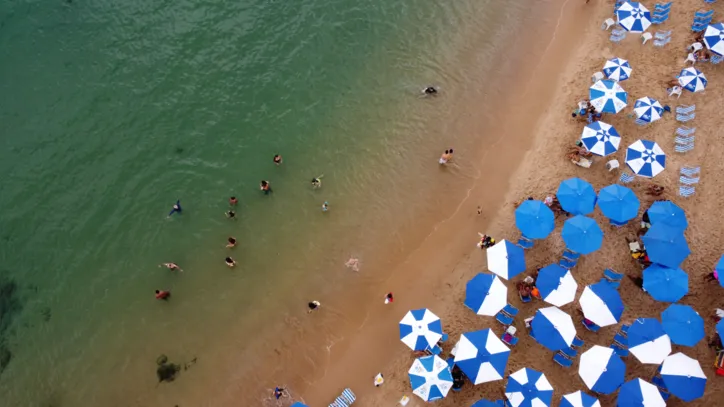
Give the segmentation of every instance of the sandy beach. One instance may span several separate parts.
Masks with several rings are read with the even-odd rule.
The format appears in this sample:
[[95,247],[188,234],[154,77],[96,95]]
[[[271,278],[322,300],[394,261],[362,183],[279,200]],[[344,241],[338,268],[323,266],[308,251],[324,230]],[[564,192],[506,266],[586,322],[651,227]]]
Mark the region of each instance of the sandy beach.
[[[713,8],[716,13],[723,12],[721,4],[707,5],[698,0],[684,0],[674,3],[669,21],[648,31],[672,30],[672,42],[659,49],[650,42],[642,46],[639,34],[630,34],[620,45],[609,42],[609,33],[600,29],[601,22],[614,14],[612,1],[551,1],[551,18],[540,23],[533,42],[512,49],[525,55],[516,84],[500,108],[496,123],[470,124],[471,138],[478,132],[497,135],[493,141],[483,144],[476,165],[479,174],[451,213],[440,219],[433,231],[420,231],[426,238],[390,269],[389,277],[372,288],[332,301],[329,308],[349,316],[349,323],[340,328],[339,338],[347,338],[327,346],[326,353],[313,362],[317,368],[294,380],[297,398],[312,406],[327,405],[347,386],[358,395],[357,406],[392,406],[404,395],[411,396],[410,407],[426,404],[411,393],[407,372],[415,357],[398,339],[397,323],[409,309],[427,307],[440,316],[450,339],[442,349],[445,357],[463,332],[490,327],[499,335],[504,328],[491,317],[477,316],[463,305],[466,282],[478,272],[487,271],[485,253],[475,247],[477,232],[484,232],[497,238],[515,241],[521,236],[514,226],[515,203],[530,196],[540,199],[555,192],[561,180],[576,176],[591,182],[597,190],[618,181],[619,172],[606,172],[605,161],[615,158],[623,165],[626,146],[640,138],[657,141],[667,154],[667,169],[654,180],[667,188],[663,196],[685,209],[690,225],[685,234],[693,252],[681,267],[689,273],[689,293],[680,303],[691,305],[706,319],[707,338],[714,333],[713,310],[720,305],[721,286],[702,280],[722,254],[721,226],[710,218],[723,207],[717,194],[724,188],[724,182],[717,177],[723,166],[716,137],[724,119],[718,111],[724,94],[719,89],[724,84],[721,67],[704,62],[695,64],[709,79],[709,90],[694,95],[685,91],[680,99],[667,97],[665,84],[685,66],[686,48],[694,39],[689,29],[695,10]],[[565,152],[579,137],[585,123],[571,118],[570,112],[578,101],[587,98],[592,73],[599,71],[607,59],[614,57],[628,59],[633,68],[632,78],[622,84],[629,94],[629,106],[617,115],[606,115],[603,120],[615,126],[622,136],[621,149],[612,157],[598,158],[590,169],[579,168],[565,159]],[[545,302],[520,303],[513,288],[523,275],[508,281],[509,302],[521,310],[515,323],[522,335],[519,343],[512,351],[508,366],[509,373],[527,366],[544,372],[555,389],[553,405],[557,405],[563,394],[586,389],[577,372],[577,360],[569,370],[554,364],[551,353],[526,335],[522,319],[533,315]],[[573,271],[581,292],[584,286],[598,281],[607,267],[634,277],[641,276],[641,268],[630,258],[624,237],[636,233],[636,223],[613,229],[597,210],[593,215],[605,233],[602,249],[583,258]],[[688,125],[697,128],[695,149],[685,154],[674,153],[674,130],[679,126],[672,114],[647,127],[637,126],[631,116],[634,100],[647,95],[671,106],[697,104],[696,119]],[[694,349],[673,345],[673,352],[681,351],[699,360],[709,379],[704,397],[686,405],[695,406],[715,405],[724,393],[724,386],[713,370],[714,355],[703,340]],[[655,301],[625,278],[619,290],[626,306],[622,322],[627,323],[638,317],[658,317],[668,304]],[[502,399],[506,380],[474,386],[468,383],[463,390],[435,403],[440,406],[468,406],[481,398]],[[558,219],[554,233],[526,253],[528,272],[557,261],[565,246],[559,235],[563,219]],[[692,198],[677,196],[679,170],[683,166],[701,166],[701,179]],[[594,334],[577,325],[578,333],[585,341],[584,350],[595,344],[609,345],[617,329],[611,327]],[[631,357],[626,359],[626,381],[638,377],[649,380],[656,366],[643,365]],[[654,201],[643,192],[652,182],[639,177],[630,185],[642,201],[641,213]],[[386,291],[395,292],[395,304],[383,306],[382,297]],[[379,371],[385,375],[385,385],[374,388],[372,379]],[[603,406],[615,406],[616,394],[599,397]],[[561,308],[577,318],[577,301]],[[685,402],[671,397],[667,406],[683,406]],[[322,319],[325,308],[311,317]],[[479,204],[484,208],[481,216],[475,211]]]

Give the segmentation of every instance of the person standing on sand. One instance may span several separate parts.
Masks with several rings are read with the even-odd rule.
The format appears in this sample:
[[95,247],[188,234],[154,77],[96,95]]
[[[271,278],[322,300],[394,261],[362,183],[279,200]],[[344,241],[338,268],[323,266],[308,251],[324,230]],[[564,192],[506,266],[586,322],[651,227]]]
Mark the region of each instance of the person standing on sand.
[[394,301],[393,294],[394,293],[390,292],[385,295],[385,301],[384,299],[385,304],[388,304],[393,302]]

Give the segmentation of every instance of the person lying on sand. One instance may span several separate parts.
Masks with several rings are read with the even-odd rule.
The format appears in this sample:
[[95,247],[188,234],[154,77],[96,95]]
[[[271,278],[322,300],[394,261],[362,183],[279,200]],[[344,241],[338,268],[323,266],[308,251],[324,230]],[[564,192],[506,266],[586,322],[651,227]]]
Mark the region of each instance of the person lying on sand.
[[648,187],[646,191],[646,195],[654,196],[658,196],[662,195],[665,189],[666,188],[662,186],[657,184],[653,184]]
[[575,145],[577,146],[570,146],[568,150],[567,154],[577,154],[582,157],[589,158],[593,156],[593,154],[585,148],[586,147]]

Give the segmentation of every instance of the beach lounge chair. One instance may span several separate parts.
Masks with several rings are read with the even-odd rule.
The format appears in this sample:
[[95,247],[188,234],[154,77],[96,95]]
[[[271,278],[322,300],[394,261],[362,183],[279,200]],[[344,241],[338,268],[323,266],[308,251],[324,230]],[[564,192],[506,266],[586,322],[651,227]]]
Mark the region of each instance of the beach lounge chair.
[[657,39],[661,40],[670,39],[672,31],[673,30],[669,30],[667,31],[657,31],[655,34],[654,38]]
[[689,114],[695,112],[696,106],[697,105],[680,105],[676,107],[676,111],[677,115],[679,114],[684,115]]
[[519,310],[513,306],[509,304],[508,304],[502,309],[502,313],[503,312],[511,317],[514,317],[518,314]]
[[609,346],[617,354],[621,357],[627,357],[629,354],[629,350],[622,347],[614,343]]
[[670,10],[673,3],[674,2],[668,2],[666,3],[656,3],[654,9],[657,10],[666,10],[666,11]]
[[627,184],[635,180],[635,176],[627,171],[623,171],[625,172],[622,172],[619,178],[619,182],[623,184]]
[[708,25],[708,23],[694,23],[693,25],[692,23],[691,30],[693,32],[700,32],[705,30]]
[[582,321],[582,323],[586,329],[594,333],[599,331],[601,327],[592,322],[586,322],[586,321],[585,317]]
[[610,172],[619,168],[620,168],[620,163],[615,159],[611,160],[606,163],[606,169]]
[[571,345],[573,347],[581,348],[584,344],[584,342],[580,337],[576,336],[573,341]]
[[627,337],[624,336],[619,333],[617,333],[614,337],[614,342],[623,347],[628,347],[628,344]]
[[509,334],[510,333],[504,332],[501,336],[501,340],[505,343],[511,346],[515,346],[518,342],[519,338]]
[[704,2],[708,4],[712,4],[716,2],[716,0],[704,0]]
[[660,40],[654,39],[654,46],[658,47],[662,47],[669,43],[671,40],[671,38],[668,38],[664,40]]
[[569,270],[576,266],[577,262],[573,260],[565,259],[567,258],[563,258],[559,261],[559,265],[564,268]]
[[682,127],[677,128],[676,133],[679,136],[685,137],[693,135],[696,131],[696,128],[690,128],[686,126],[682,126]]
[[618,333],[624,336],[627,336],[627,333],[631,325],[623,324],[619,329]]
[[711,10],[705,11],[700,10],[695,12],[694,19],[697,20],[703,20],[710,19],[713,17],[714,11],[712,8]]
[[670,11],[671,10],[661,9],[655,9],[652,13],[652,19],[657,18],[662,18],[666,19],[669,17]]
[[606,268],[604,271],[604,276],[607,280],[612,281],[620,281],[622,280],[624,275],[622,273],[618,273],[611,269]]
[[685,145],[693,144],[695,140],[695,136],[684,137],[680,136],[676,136],[675,138],[675,142],[676,144]]
[[342,394],[333,401],[328,407],[348,407],[352,405],[356,401],[356,397],[349,387],[343,390]]
[[401,399],[398,402],[399,405],[403,407],[407,406],[410,400],[409,396],[405,395],[403,395]]
[[684,184],[685,185],[691,185],[698,184],[700,178],[698,177],[691,177],[681,176],[680,179],[680,183]]
[[693,112],[689,114],[677,114],[676,119],[677,121],[685,123],[686,122],[693,120],[695,117],[695,112]]
[[574,252],[569,249],[565,249],[562,255],[563,257],[564,258],[575,262],[579,259],[581,255],[578,253]]
[[621,35],[617,35],[613,34],[609,38],[611,42],[618,43],[625,39],[625,34]]
[[699,51],[699,50],[703,49],[703,48],[702,44],[698,42],[694,42],[688,47],[687,48],[688,51],[693,52]]
[[688,63],[689,61],[693,66],[696,62],[696,56],[693,54],[695,53],[688,53],[688,54],[684,62],[684,64]]
[[721,63],[724,59],[724,56],[716,55],[716,54],[711,56],[710,61],[713,64],[717,64]]
[[565,348],[559,351],[560,354],[570,359],[574,359],[577,355],[577,350],[570,347],[569,348]]
[[526,238],[525,237],[521,237],[517,243],[517,245],[524,249],[531,249],[534,245],[534,241]]
[[685,175],[691,177],[700,173],[700,167],[682,167],[680,170],[680,174]]
[[581,167],[586,168],[590,168],[593,162],[592,161],[588,159],[580,156],[578,161],[574,160],[571,160],[571,162]]
[[644,120],[640,119],[636,119],[634,123],[640,126],[646,126],[650,124],[651,123]]
[[592,83],[595,83],[599,81],[599,80],[603,80],[605,76],[604,76],[603,72],[602,72],[598,71],[600,72],[595,72],[592,76]]
[[502,312],[499,312],[496,316],[496,320],[505,326],[511,326],[513,322],[513,318],[507,315]]
[[554,361],[561,366],[565,368],[569,368],[572,366],[573,362],[572,360],[565,357],[559,353],[556,353],[553,358]]
[[642,44],[644,44],[648,41],[652,39],[652,34],[648,32],[645,32],[641,35],[642,41],[643,39]]
[[521,301],[521,302],[526,303],[530,302],[532,299],[533,298],[529,295],[527,296],[523,296],[519,291],[519,297]]
[[652,17],[651,22],[654,25],[658,25],[662,24],[666,21],[668,20],[669,15],[667,14],[662,16],[661,15],[657,15]]
[[695,188],[691,186],[680,186],[679,189],[679,195],[683,197],[689,197],[695,194]]
[[[615,289],[618,289],[620,285],[620,282],[618,281],[614,281],[606,280],[608,279],[602,277],[599,281],[599,282],[604,283],[610,286]],[[610,223],[614,226],[620,227],[624,225],[618,225],[612,222]]]
[[615,25],[615,21],[611,18],[607,18],[603,23],[601,27],[601,29],[606,30],[610,29],[611,27]]
[[675,152],[681,153],[685,153],[692,150],[694,147],[694,145],[693,144],[689,144],[685,145],[675,144]]

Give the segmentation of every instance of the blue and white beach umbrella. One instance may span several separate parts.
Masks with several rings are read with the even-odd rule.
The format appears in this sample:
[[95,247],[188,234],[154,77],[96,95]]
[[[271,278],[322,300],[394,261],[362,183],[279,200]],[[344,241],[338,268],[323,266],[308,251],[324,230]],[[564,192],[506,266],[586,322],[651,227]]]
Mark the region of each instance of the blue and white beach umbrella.
[[639,378],[637,378],[623,384],[620,389],[617,401],[617,407],[666,407],[666,403],[661,394],[656,386]]
[[655,263],[653,263],[643,271],[643,287],[655,300],[663,302],[676,302],[688,293],[688,274],[679,268],[671,268]]
[[510,279],[526,270],[525,256],[522,248],[506,240],[502,240],[486,250],[487,258],[488,270],[497,275],[505,279]]
[[672,227],[662,223],[656,223],[651,226],[642,239],[649,257],[652,262],[661,264],[670,268],[678,268],[681,263],[688,257],[691,252],[682,229]]
[[679,75],[678,80],[680,85],[685,89],[695,93],[698,92],[704,91],[708,83],[708,81],[702,72],[697,69],[692,67],[689,67],[682,70]]
[[589,97],[591,105],[600,113],[617,113],[624,109],[627,105],[627,92],[616,81],[609,79],[605,80],[599,80],[589,88]]
[[600,282],[585,287],[579,299],[579,303],[583,312],[585,318],[602,327],[617,324],[620,320],[622,314],[624,310],[624,305],[619,292],[606,282]]
[[494,316],[507,305],[507,288],[497,275],[479,273],[466,284],[466,295],[464,304],[479,315]]
[[439,317],[426,308],[421,309],[412,310],[407,313],[399,323],[400,338],[402,342],[415,351],[423,351],[428,348],[433,348],[442,337],[442,325]]
[[651,26],[651,15],[649,10],[644,6],[638,2],[626,2],[616,9],[616,14],[619,25],[628,31],[633,32],[644,32]]
[[676,353],[667,357],[664,361],[661,368],[661,376],[668,391],[675,396],[687,402],[700,398],[704,395],[707,379],[698,361],[682,353]]
[[717,279],[722,287],[724,287],[724,255],[722,255],[722,256],[719,260],[715,266],[714,272],[716,273],[717,277]]
[[453,380],[449,365],[442,359],[436,355],[431,355],[416,359],[408,372],[413,393],[427,402],[443,398],[447,395],[453,384]]
[[666,155],[657,143],[646,140],[638,140],[627,148],[626,155],[626,162],[635,174],[644,177],[651,178],[657,175],[663,171],[666,165]]
[[535,370],[528,368],[524,368],[510,374],[505,391],[505,395],[512,407],[546,407],[550,406],[554,390],[544,374]]
[[585,215],[594,211],[597,198],[596,192],[590,183],[580,178],[571,178],[562,181],[556,193],[558,199],[563,210],[574,215]]
[[602,407],[598,399],[583,392],[579,390],[573,393],[567,394],[562,397],[559,407]]
[[616,152],[619,148],[621,137],[614,127],[601,121],[596,121],[584,127],[581,137],[581,140],[587,150],[594,154],[601,156],[605,156]]
[[289,407],[308,407],[308,406],[300,402],[296,402]]
[[574,252],[582,254],[588,254],[597,250],[601,247],[603,236],[603,232],[594,219],[579,215],[565,221],[561,235],[567,247]]
[[716,328],[715,327],[717,334],[721,337],[719,338],[724,338],[724,318],[717,323]]
[[662,117],[664,110],[661,104],[656,100],[648,97],[644,97],[639,99],[635,103],[634,108],[634,112],[637,118],[645,122],[650,123],[658,120]]
[[604,64],[603,71],[607,78],[617,81],[623,81],[629,79],[632,69],[628,61],[624,59],[618,58],[614,58],[609,60]]
[[570,347],[576,335],[576,330],[572,318],[568,314],[556,307],[547,307],[538,309],[531,323],[532,333],[537,342],[552,351],[558,351]]
[[515,211],[515,219],[516,225],[523,235],[530,239],[544,239],[552,232],[555,227],[554,219],[554,215],[550,208],[541,201],[533,200],[524,200]]
[[671,304],[666,310],[662,312],[661,318],[663,328],[674,344],[692,347],[702,340],[705,335],[704,320],[691,306],[678,304]]
[[454,362],[475,385],[479,384],[503,379],[508,360],[510,354],[510,350],[495,334],[490,328],[462,334],[457,346]]
[[664,360],[671,352],[671,343],[660,322],[653,318],[639,318],[632,323],[627,333],[628,343],[630,352],[642,363],[647,364],[661,364]]
[[703,39],[708,49],[717,54],[724,57],[724,23],[716,23],[708,26],[705,31]]
[[624,363],[614,350],[608,347],[595,345],[581,355],[578,373],[582,380],[589,389],[597,393],[606,394],[610,394],[614,392],[624,383],[625,377],[626,367]]
[[662,223],[672,227],[684,230],[688,227],[688,222],[684,210],[679,207],[670,201],[655,201],[647,211],[650,222],[652,225]]
[[555,306],[560,307],[574,301],[578,286],[570,271],[556,264],[551,264],[541,269],[536,280],[536,286],[539,290],[541,296],[544,301]]
[[603,188],[599,191],[598,198],[598,205],[604,215],[608,218],[618,223],[624,223],[636,217],[640,206],[640,202],[633,191],[629,188],[618,184],[614,184]]
[[499,406],[501,405],[496,402],[491,401],[483,399],[477,401],[472,405],[469,407],[501,407]]

